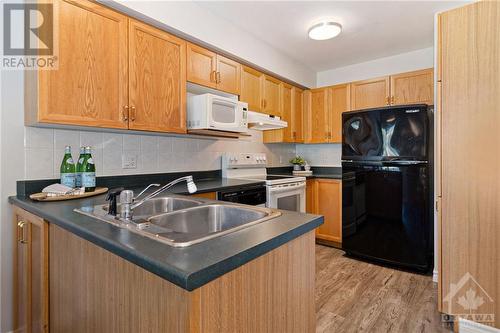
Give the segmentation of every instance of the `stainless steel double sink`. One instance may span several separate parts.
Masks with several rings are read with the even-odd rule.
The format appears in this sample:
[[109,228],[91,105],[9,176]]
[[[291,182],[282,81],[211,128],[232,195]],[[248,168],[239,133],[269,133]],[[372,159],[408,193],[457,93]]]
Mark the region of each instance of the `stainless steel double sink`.
[[107,214],[108,205],[100,205],[75,209],[76,212],[110,223],[175,247],[185,247],[246,228],[251,226],[281,216],[280,212],[272,209],[235,204],[204,199],[197,199],[176,195],[167,195],[151,199],[135,209],[133,221],[126,221],[117,217]]

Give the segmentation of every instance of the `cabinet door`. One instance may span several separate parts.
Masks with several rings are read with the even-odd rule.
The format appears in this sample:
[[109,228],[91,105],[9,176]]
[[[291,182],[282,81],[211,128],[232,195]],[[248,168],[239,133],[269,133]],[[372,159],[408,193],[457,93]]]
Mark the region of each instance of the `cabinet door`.
[[58,70],[42,70],[38,72],[38,122],[112,128],[127,128],[128,124],[124,110],[128,102],[127,25],[127,17],[93,2],[87,1],[66,1],[58,1],[59,11],[58,23],[59,41]]
[[341,216],[341,211],[342,203],[341,205],[342,194],[341,181],[330,179],[316,179],[314,189],[314,213],[324,215],[324,224],[317,228],[316,237],[325,240],[341,243],[342,239],[341,234],[342,225]]
[[251,68],[246,66],[242,66],[241,77],[241,89],[240,100],[248,103],[249,110],[257,112],[262,112],[262,100],[261,77],[263,74]]
[[394,75],[390,77],[391,85],[391,104],[394,105],[419,104],[424,104],[433,105],[434,103],[433,68]]
[[300,143],[304,142],[303,123],[303,113],[304,109],[303,104],[303,90],[299,89],[300,88],[293,87],[292,92],[292,142]]
[[16,235],[14,253],[14,327],[16,332],[49,332],[49,305],[48,282],[48,224],[39,218],[18,208],[14,208],[14,228],[17,230]]
[[329,92],[328,88],[320,88],[316,89],[310,90],[308,111],[306,142],[309,143],[323,143],[328,142],[329,121],[328,116],[329,111],[328,106]]
[[355,82],[351,83],[351,109],[356,110],[370,108],[381,107],[389,105],[389,88],[390,86],[389,77],[382,77],[379,78]]
[[263,104],[262,112],[268,114],[272,115],[281,116],[280,107],[280,81],[268,75],[264,75],[262,78],[263,100],[262,102]]
[[241,68],[241,65],[237,62],[217,54],[217,89],[233,94],[238,95],[240,94]]
[[129,127],[132,129],[152,131],[184,133],[186,129],[186,117],[185,102],[186,94],[185,45],[184,41],[165,32],[131,19],[129,36],[130,50],[129,64],[130,74],[130,112]]
[[283,129],[273,130],[268,130],[263,132],[264,143],[294,142],[294,139],[292,135],[293,129],[293,125],[292,100],[292,86],[288,84],[282,82],[280,85],[280,112],[282,119],[288,123],[287,127]]
[[217,81],[216,77],[217,65],[217,54],[192,43],[187,43],[187,81],[213,88],[217,88]]
[[336,143],[342,143],[342,113],[350,109],[350,84],[343,84],[330,87],[330,121],[329,142]]

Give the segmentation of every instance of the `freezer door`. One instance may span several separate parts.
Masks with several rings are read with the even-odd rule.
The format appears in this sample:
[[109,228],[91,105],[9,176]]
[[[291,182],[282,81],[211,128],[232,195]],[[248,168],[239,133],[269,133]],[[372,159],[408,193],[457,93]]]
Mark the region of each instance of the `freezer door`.
[[410,106],[412,107],[377,109],[343,113],[343,131],[342,160],[369,160],[373,161],[394,160],[427,160],[429,151],[429,137],[430,133],[429,118],[430,113],[427,106]]

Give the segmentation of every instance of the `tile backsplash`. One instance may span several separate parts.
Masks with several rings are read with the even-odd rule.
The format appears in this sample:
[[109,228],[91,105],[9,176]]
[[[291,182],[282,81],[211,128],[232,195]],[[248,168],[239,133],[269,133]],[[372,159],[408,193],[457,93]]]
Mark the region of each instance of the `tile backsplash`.
[[[25,167],[25,179],[47,179],[59,177],[59,169],[66,144],[71,146],[74,159],[78,157],[78,150],[80,146],[91,146],[98,176],[104,176],[130,174],[161,173],[180,171],[193,171],[216,170],[221,168],[221,155],[225,152],[248,152],[267,153],[269,166],[285,166],[296,153],[295,144],[262,144],[262,133],[258,131],[251,131],[252,136],[238,140],[230,139],[213,139],[167,136],[155,134],[136,134],[70,130],[29,127],[25,127],[24,141]],[[122,155],[135,156],[138,166],[134,169],[122,169]]]
[[297,144],[296,149],[296,154],[303,157],[307,160],[310,165],[315,166],[341,166],[341,144]]

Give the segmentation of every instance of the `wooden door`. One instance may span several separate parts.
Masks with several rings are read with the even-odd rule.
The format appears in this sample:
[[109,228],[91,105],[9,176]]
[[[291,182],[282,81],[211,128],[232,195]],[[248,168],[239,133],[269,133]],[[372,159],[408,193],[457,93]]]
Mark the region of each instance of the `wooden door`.
[[217,54],[199,46],[191,43],[187,43],[187,81],[213,88],[217,88],[217,80],[216,76],[217,68]]
[[14,253],[14,327],[16,332],[38,333],[39,332],[49,332],[49,301],[48,278],[48,224],[41,219],[16,207],[14,209],[14,229],[17,230],[16,235]]
[[182,133],[186,132],[186,74],[185,68],[186,56],[186,46],[184,41],[165,32],[131,19],[129,39],[130,47],[129,67],[130,71],[130,111],[129,128],[139,130]]
[[432,68],[422,70],[398,74],[396,75],[391,75],[390,79],[391,97],[391,105],[422,104],[434,105],[434,87],[433,83],[434,79],[434,72]]
[[294,142],[294,139],[292,135],[293,130],[293,126],[292,99],[292,86],[288,84],[282,82],[280,85],[280,112],[282,119],[288,123],[287,127],[283,129],[273,130],[268,130],[263,132],[263,139],[264,143]]
[[263,75],[262,78],[263,100],[262,103],[263,103],[262,112],[268,114],[277,116],[281,116],[280,103],[280,86],[281,82],[273,77],[267,75]]
[[388,76],[384,77],[354,82],[351,83],[351,110],[357,110],[369,108],[373,108],[386,106],[390,104],[390,100],[389,96],[390,92],[390,81]]
[[303,90],[293,86],[292,93],[292,142],[300,143],[304,142],[303,120],[304,106]]
[[216,77],[217,83],[217,89],[233,94],[238,95],[240,94],[241,70],[241,65],[237,62],[217,54],[217,73]]
[[38,75],[38,86],[31,89],[38,89],[38,100],[29,102],[38,103],[38,108],[34,108],[38,113],[36,122],[112,128],[128,128],[127,116],[123,111],[128,103],[127,24],[127,17],[91,1],[72,1],[66,0],[58,2],[59,12],[58,21],[59,40],[58,70],[39,70]]
[[[500,35],[497,30],[500,25],[500,3],[496,1],[481,1],[440,14],[441,70],[441,154],[441,172],[441,213],[441,279],[442,311],[449,314],[467,314],[468,318],[474,318],[474,314],[492,314],[495,321],[487,324],[500,328],[500,254],[499,248],[500,230],[500,214],[500,161],[498,157],[500,142],[500,95],[498,89],[500,85]],[[459,299],[468,299],[471,294],[473,300],[483,300],[465,311]],[[458,291],[453,290],[453,285],[459,285]]]
[[320,239],[340,243],[342,242],[342,237],[341,233],[342,227],[341,215],[342,201],[342,190],[341,181],[333,179],[315,179],[314,194],[313,196],[314,200],[313,205],[314,209],[314,213],[324,215],[324,224],[317,228],[316,237]]
[[330,87],[331,94],[330,95],[330,125],[329,142],[336,143],[342,143],[342,113],[350,110],[350,84],[342,84]]
[[261,77],[263,74],[251,68],[246,66],[242,66],[241,77],[241,89],[240,100],[248,103],[249,110],[257,112],[262,112],[262,100]]
[[329,122],[329,89],[327,88],[311,89],[308,97],[307,124],[306,143],[324,143],[328,142]]

